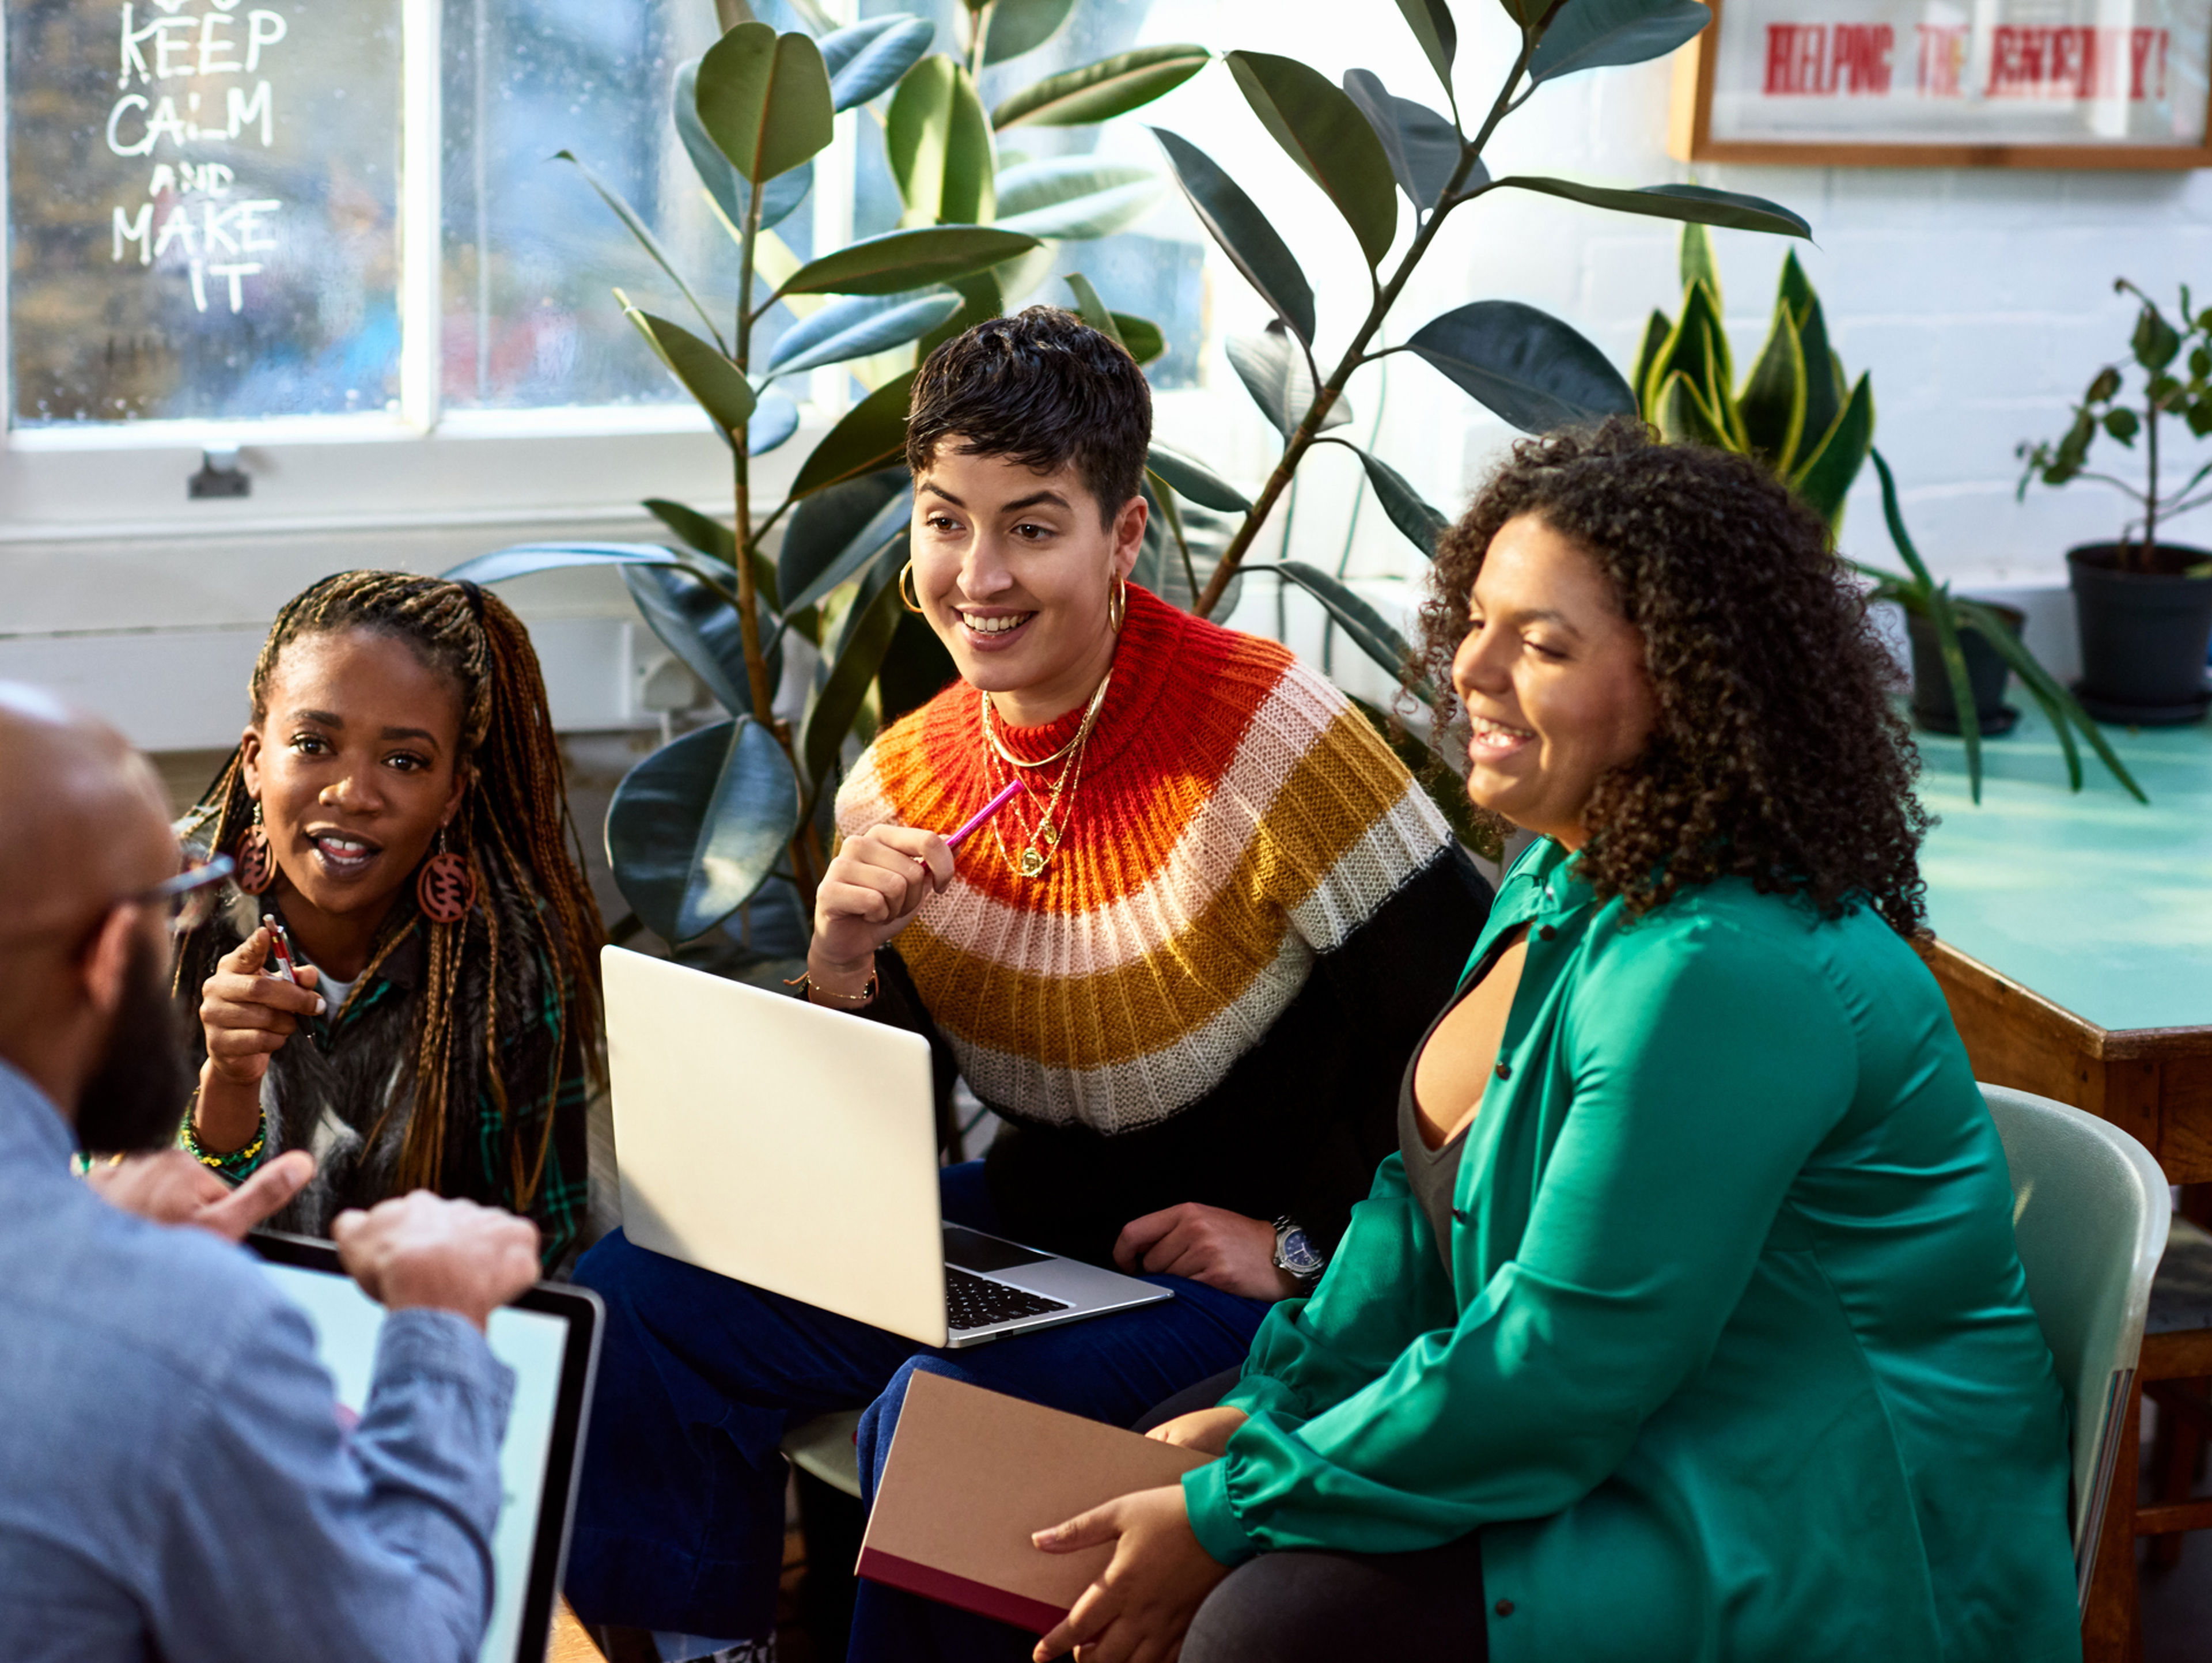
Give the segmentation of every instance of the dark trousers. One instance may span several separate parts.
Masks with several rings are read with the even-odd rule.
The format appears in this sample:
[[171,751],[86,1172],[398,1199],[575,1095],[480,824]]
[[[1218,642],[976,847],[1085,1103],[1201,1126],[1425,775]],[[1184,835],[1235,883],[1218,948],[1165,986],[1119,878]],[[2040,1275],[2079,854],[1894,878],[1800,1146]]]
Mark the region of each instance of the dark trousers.
[[[1174,1300],[954,1352],[930,1350],[884,1332],[634,1247],[616,1231],[580,1260],[574,1278],[605,1301],[606,1325],[565,1587],[582,1620],[743,1640],[771,1633],[781,1550],[787,1466],[777,1448],[787,1426],[824,1411],[866,1406],[859,1442],[863,1485],[872,1498],[912,1371],[919,1368],[1114,1424],[1127,1425],[1191,1383],[1241,1363],[1267,1306],[1178,1278],[1146,1278],[1176,1291]],[[957,1629],[945,1655],[963,1660],[1000,1648],[1013,1631],[863,1582],[854,1617],[854,1659],[925,1657],[930,1642],[908,1627],[976,1623],[989,1639],[974,1645]],[[943,1213],[948,1220],[991,1232],[999,1228],[976,1162],[944,1171]]]

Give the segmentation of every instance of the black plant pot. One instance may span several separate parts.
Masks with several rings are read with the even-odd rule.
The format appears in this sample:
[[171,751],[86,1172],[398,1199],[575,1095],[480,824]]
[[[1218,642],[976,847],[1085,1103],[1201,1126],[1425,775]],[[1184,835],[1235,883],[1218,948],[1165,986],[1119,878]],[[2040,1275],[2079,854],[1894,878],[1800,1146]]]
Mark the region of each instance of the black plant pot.
[[[2070,581],[2076,602],[2082,669],[2075,690],[2084,709],[2097,719],[2139,725],[2179,725],[2201,720],[2212,705],[2212,689],[2207,686],[2207,652],[2212,645],[2212,579],[2181,575],[2187,567],[2212,561],[2212,552],[2165,543],[2150,550],[2149,570],[2123,568],[2123,544],[2081,545],[2068,552]],[[2142,556],[2140,546],[2124,549],[2129,556]]]
[[[1912,659],[1914,716],[1921,726],[1940,734],[1955,735],[1962,731],[1954,697],[1934,625],[1922,614],[1906,614]],[[1960,640],[1981,735],[1986,738],[2008,732],[2019,720],[2019,710],[2002,702],[2010,671],[2003,659],[1979,630],[1960,628]],[[2025,622],[2024,613],[1999,603],[1983,602],[2017,638]]]

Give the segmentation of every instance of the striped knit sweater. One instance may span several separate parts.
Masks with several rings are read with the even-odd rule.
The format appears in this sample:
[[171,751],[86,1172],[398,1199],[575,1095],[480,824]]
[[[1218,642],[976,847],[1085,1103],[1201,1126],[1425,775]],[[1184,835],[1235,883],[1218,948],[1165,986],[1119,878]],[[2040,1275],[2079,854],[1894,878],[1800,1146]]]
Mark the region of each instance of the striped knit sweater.
[[[1354,707],[1279,644],[1214,627],[1133,587],[1111,683],[1090,742],[1062,841],[1041,878],[1018,877],[987,831],[963,847],[952,885],[924,906],[895,943],[920,1011],[904,1016],[940,1039],[976,1095],[1008,1121],[988,1167],[994,1202],[1042,1244],[1100,1258],[1123,1222],[1154,1207],[1196,1199],[1269,1218],[1286,1211],[1325,1240],[1334,1237],[1393,1141],[1394,1090],[1409,1047],[1443,998],[1487,909],[1487,892],[1427,798]],[[878,737],[838,795],[838,826],[846,836],[887,821],[949,829],[989,797],[977,691],[958,681]],[[1080,710],[1039,729],[999,729],[1015,755],[1045,756],[1074,735]]]

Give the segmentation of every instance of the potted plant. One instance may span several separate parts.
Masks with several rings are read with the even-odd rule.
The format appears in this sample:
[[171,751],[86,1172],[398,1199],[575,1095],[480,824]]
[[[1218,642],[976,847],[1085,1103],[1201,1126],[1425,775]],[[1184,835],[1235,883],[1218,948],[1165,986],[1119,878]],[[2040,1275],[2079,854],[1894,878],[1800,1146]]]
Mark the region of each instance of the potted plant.
[[[2212,501],[2212,489],[2198,490],[2212,472],[2212,461],[2199,467],[2177,491],[2161,489],[2160,422],[2176,416],[2199,440],[2212,434],[2212,307],[2195,313],[2185,285],[2180,290],[2179,329],[2133,283],[2122,277],[2114,286],[2142,302],[2130,342],[2132,361],[2142,379],[2134,403],[2126,402],[2124,366],[2108,363],[2091,382],[2066,434],[2056,442],[2017,447],[2026,464],[2018,495],[2034,479],[2058,487],[2076,477],[2094,478],[2123,492],[2140,512],[2125,521],[2119,542],[2085,544],[2068,551],[2070,583],[2076,599],[2083,673],[2077,688],[2084,708],[2100,719],[2146,726],[2199,721],[2212,705],[2205,676],[2208,646],[2212,644],[2212,551],[2161,540],[2161,529],[2181,514]],[[2143,439],[2144,483],[2141,488],[2083,465],[2100,433],[2130,449]]]
[[[2014,609],[1951,595],[1948,585],[1936,583],[1905,531],[1892,471],[1878,450],[1870,452],[1880,480],[1887,528],[1909,575],[1850,561],[1851,568],[1873,582],[1869,599],[1897,603],[1905,614],[1913,646],[1916,716],[1923,725],[1963,737],[1972,800],[1979,803],[1982,778],[1980,742],[1984,734],[2007,731],[2019,715],[2002,703],[2007,676],[2014,674],[2041,707],[2063,750],[2072,790],[2082,790],[2083,774],[2075,733],[2077,730],[2121,785],[2141,803],[2148,799],[2116,755],[2086,710],[2033,657],[2020,637],[2022,615]],[[1930,695],[1939,683],[1949,696],[1939,700]],[[1991,715],[1999,715],[2002,726],[1991,726]]]

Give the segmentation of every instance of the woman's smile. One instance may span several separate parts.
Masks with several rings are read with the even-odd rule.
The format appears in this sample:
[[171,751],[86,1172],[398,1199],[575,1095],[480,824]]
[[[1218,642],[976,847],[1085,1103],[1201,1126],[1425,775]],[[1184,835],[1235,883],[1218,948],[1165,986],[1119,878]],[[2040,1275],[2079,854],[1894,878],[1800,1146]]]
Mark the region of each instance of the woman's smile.
[[1022,636],[1027,626],[1039,615],[1036,610],[1013,610],[1004,608],[965,607],[956,604],[954,608],[960,619],[963,635],[971,649],[991,652],[1010,649]]
[[1482,716],[1471,714],[1470,763],[1497,762],[1533,744],[1536,737],[1534,731]]
[[303,829],[303,838],[320,873],[337,883],[357,883],[372,873],[383,851],[381,844],[359,833],[330,826],[311,826]]

